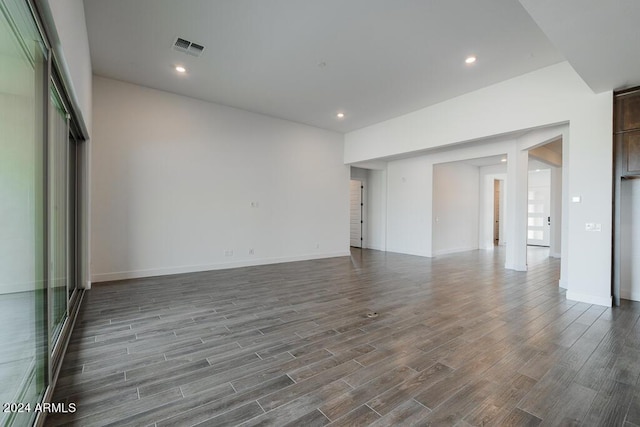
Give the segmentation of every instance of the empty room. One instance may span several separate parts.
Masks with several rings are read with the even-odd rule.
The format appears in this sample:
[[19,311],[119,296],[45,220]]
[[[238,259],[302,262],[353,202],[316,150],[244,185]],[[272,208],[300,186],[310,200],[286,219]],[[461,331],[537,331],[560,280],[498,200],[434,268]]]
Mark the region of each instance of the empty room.
[[532,0],[0,0],[0,426],[330,426],[525,425],[640,426],[640,59],[637,52],[640,5],[628,0],[543,2]]

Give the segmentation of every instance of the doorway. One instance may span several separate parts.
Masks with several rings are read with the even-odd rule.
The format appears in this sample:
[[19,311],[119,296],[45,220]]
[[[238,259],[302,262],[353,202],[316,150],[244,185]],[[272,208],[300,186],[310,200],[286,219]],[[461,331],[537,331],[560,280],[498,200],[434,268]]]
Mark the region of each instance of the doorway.
[[493,236],[494,246],[499,246],[504,245],[504,222],[502,218],[504,210],[504,180],[500,179],[494,179],[493,190],[493,217],[494,221],[493,226]]
[[364,186],[362,181],[353,179],[350,182],[350,247],[363,248],[363,208],[364,210],[363,194]]
[[[544,248],[548,248],[548,256],[561,259],[562,245],[566,232],[562,226],[562,217],[565,210],[563,194],[563,174],[566,172],[563,167],[563,140],[561,136],[553,140],[529,149],[527,196],[527,246],[531,247],[535,246]],[[560,271],[566,271],[565,264]],[[564,281],[561,277],[561,286]]]
[[551,175],[549,169],[536,169],[529,172],[528,197],[527,222],[527,245],[535,246],[550,247],[551,212],[551,200],[550,196],[551,188]]
[[620,186],[620,229],[625,231],[620,233],[620,287],[619,294],[620,298],[636,301],[640,301],[640,179],[633,177],[621,179]]

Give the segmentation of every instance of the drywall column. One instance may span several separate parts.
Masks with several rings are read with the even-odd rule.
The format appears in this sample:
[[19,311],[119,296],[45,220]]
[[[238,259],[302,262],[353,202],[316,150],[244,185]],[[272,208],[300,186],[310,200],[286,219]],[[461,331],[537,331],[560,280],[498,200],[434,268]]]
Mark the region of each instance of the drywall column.
[[493,231],[495,218],[494,217],[494,175],[490,174],[484,174],[481,172],[480,198],[481,202],[479,226],[479,248],[487,250],[493,249],[494,243],[494,235]]
[[368,203],[367,216],[368,214],[367,234],[368,238],[367,247],[371,249],[386,251],[386,235],[387,213],[387,177],[386,170],[370,170],[369,175],[367,195]]
[[561,219],[562,223],[561,236],[561,265],[559,282],[559,286],[564,289],[568,289],[569,265],[569,216],[570,198],[569,179],[570,163],[569,158],[570,142],[570,131],[568,127],[562,134],[562,167],[561,171],[562,175],[562,205]]
[[520,271],[527,271],[527,241],[526,237],[527,227],[528,164],[528,152],[520,149],[518,144],[514,144],[508,154],[507,179],[509,183],[507,190],[507,235],[505,268]]
[[500,178],[499,176],[500,191],[499,210],[501,213],[499,228],[499,237],[498,246],[506,246],[506,238],[505,231],[508,223],[508,219],[505,213],[506,212],[507,198],[507,190],[508,184],[506,178],[506,174],[503,174]]
[[551,181],[550,194],[551,204],[550,209],[551,223],[550,246],[550,256],[556,258],[561,258],[561,246],[562,222],[562,168],[552,167],[550,171],[551,173]]

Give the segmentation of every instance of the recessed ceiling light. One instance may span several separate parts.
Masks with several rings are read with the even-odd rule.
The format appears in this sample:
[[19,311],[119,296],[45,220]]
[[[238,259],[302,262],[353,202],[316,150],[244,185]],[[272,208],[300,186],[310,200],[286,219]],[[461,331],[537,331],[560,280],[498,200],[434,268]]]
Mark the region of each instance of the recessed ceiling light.
[[465,61],[466,64],[472,64],[476,62],[477,58],[474,56],[470,56],[466,58]]
[[336,114],[336,117],[339,119],[343,119],[345,116],[345,114],[341,112],[340,112]]
[[182,66],[177,66],[176,65],[175,70],[180,73],[185,73],[187,69]]
[[536,169],[535,172],[540,172],[541,170],[540,169]]
[[503,158],[502,157],[501,162],[507,162],[507,158]]

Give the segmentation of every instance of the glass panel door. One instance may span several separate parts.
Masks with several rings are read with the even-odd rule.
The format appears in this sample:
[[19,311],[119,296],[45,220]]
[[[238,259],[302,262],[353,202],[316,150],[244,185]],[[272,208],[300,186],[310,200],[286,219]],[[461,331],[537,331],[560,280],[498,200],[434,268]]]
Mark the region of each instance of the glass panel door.
[[545,246],[548,247],[550,243],[550,169],[543,169],[529,172],[528,205],[528,214],[527,245]]
[[48,195],[49,207],[48,211],[49,225],[49,301],[50,305],[49,314],[50,335],[53,350],[58,339],[60,332],[68,314],[67,309],[68,294],[70,249],[69,240],[69,191],[69,134],[68,115],[53,84],[50,99],[49,122],[48,167]]
[[[68,163],[69,182],[68,185],[68,213],[69,217],[68,226],[68,241],[69,247],[68,254],[68,300],[71,301],[77,288],[77,282],[80,276],[78,269],[78,253],[79,245],[77,240],[78,238],[78,213],[78,180],[77,165],[78,167],[77,157],[78,153],[76,140],[69,139],[68,150],[69,150]],[[68,308],[71,309],[71,303]]]
[[[47,382],[48,357],[46,321],[45,214],[45,134],[44,130],[46,109],[48,64],[46,52],[26,2],[15,0],[0,0],[0,344],[0,402],[11,402],[34,406],[42,398]],[[35,413],[31,412],[0,412],[0,425],[31,425]]]

